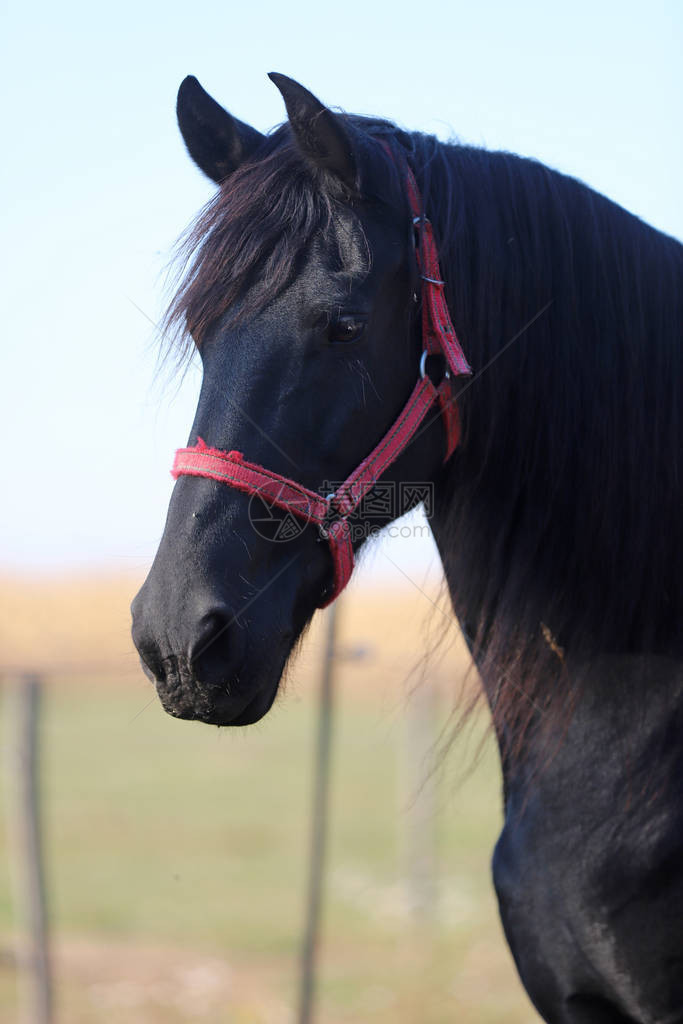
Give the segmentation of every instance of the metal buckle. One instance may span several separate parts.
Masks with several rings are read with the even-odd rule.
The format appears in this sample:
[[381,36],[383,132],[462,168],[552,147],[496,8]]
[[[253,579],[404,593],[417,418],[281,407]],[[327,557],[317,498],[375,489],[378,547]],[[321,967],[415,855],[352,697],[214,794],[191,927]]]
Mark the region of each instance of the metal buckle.
[[[428,217],[420,215],[412,218],[413,225],[416,229],[425,225],[431,225],[431,221]],[[432,278],[420,273],[420,277],[423,282],[430,283],[434,285],[443,287],[446,281]],[[416,231],[417,238],[416,251],[419,253],[421,246],[421,235],[419,231]]]

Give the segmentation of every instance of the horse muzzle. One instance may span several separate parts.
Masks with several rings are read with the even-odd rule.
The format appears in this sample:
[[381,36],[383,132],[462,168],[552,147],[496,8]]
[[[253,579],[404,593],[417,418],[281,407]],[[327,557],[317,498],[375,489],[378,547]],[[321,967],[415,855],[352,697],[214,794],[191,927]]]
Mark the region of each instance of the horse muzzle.
[[203,613],[191,615],[186,608],[182,615],[175,616],[173,649],[165,640],[166,633],[161,616],[145,584],[133,602],[133,639],[146,675],[154,681],[160,701],[167,712],[175,717],[218,725],[245,725],[257,721],[268,711],[275,697],[279,677],[254,664],[257,652],[249,652],[246,630],[226,604],[218,601],[211,602]]

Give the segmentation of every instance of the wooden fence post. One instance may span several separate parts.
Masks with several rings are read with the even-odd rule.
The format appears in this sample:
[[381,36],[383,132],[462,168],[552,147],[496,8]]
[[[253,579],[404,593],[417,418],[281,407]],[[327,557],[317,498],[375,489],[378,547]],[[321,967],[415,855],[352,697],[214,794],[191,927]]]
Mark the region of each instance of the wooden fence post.
[[405,742],[403,754],[403,791],[405,800],[404,867],[407,900],[414,920],[417,924],[427,924],[433,921],[436,911],[437,898],[436,815],[436,776],[433,762],[437,723],[437,689],[431,682],[425,680],[412,693],[406,709],[405,730]]
[[52,984],[48,944],[48,932],[39,791],[39,721],[42,689],[41,680],[36,674],[22,674],[7,680],[8,713],[6,717],[7,782],[8,786],[8,844],[12,858],[12,876],[14,888],[14,900],[20,935],[17,956],[20,990],[26,1024],[50,1024],[52,1017]]
[[309,872],[305,929],[301,955],[301,969],[298,1024],[311,1024],[314,1018],[315,977],[318,949],[329,808],[329,788],[331,737],[333,713],[333,684],[339,598],[327,612],[326,642],[320,690],[317,745],[315,761],[315,774],[311,826]]

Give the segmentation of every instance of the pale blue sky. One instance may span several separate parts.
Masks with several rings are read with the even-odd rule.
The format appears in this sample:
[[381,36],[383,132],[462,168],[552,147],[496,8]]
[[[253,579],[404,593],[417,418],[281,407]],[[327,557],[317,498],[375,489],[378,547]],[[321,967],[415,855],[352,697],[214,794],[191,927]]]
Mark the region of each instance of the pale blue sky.
[[66,1],[58,5],[5,3],[1,14],[4,157],[0,168],[6,237],[2,277],[5,292],[0,395],[4,418],[3,499],[0,505],[0,567],[27,569],[85,565],[140,568],[152,557],[162,528],[172,481],[168,472],[174,448],[185,442],[194,411],[199,373],[191,371],[182,384],[156,369],[157,342],[150,324],[132,303],[156,319],[163,305],[162,272],[173,240],[211,193],[211,187],[189,163],[175,125],[175,94],[182,77],[191,72],[234,114],[264,130],[283,119],[282,100],[265,75],[274,69],[296,77],[332,106],[390,117],[405,127],[530,155],[577,176],[665,231],[683,237],[683,206],[681,202],[683,5],[678,2],[622,3],[374,3],[345,0],[344,4],[300,3],[119,3],[106,9]]

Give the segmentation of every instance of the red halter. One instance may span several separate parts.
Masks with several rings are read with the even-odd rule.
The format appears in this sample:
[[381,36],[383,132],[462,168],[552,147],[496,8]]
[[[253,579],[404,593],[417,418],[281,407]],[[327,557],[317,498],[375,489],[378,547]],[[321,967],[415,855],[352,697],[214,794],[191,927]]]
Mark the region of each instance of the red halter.
[[[320,606],[325,607],[334,601],[349,581],[354,565],[354,557],[349,518],[386,470],[408,446],[433,405],[439,401],[446,434],[446,461],[457,447],[460,431],[458,412],[449,381],[451,375],[469,375],[471,371],[454,330],[446,302],[432,224],[423,214],[421,197],[412,171],[406,163],[405,171],[408,200],[418,236],[417,257],[422,284],[422,329],[423,349],[417,382],[404,408],[381,441],[333,494],[325,497],[288,478],[244,459],[242,453],[211,448],[199,437],[196,446],[176,450],[172,476],[189,475],[211,478],[248,494],[258,494],[272,505],[287,511],[308,523],[315,523],[329,544],[334,564],[334,586]],[[435,385],[426,371],[427,356],[443,355],[448,368],[440,385]]]

